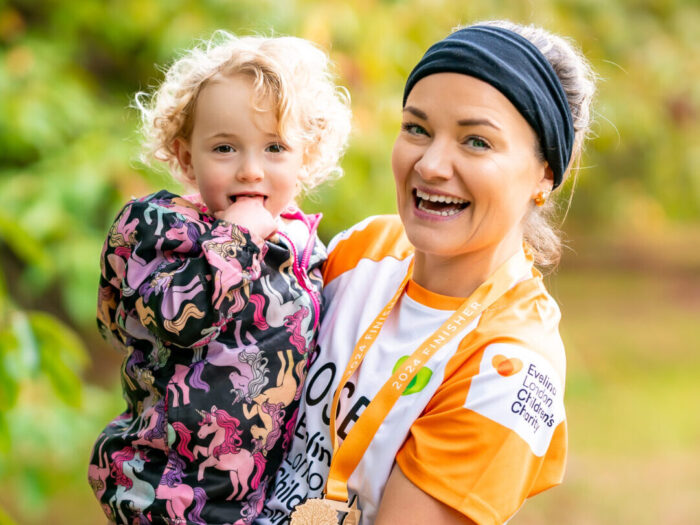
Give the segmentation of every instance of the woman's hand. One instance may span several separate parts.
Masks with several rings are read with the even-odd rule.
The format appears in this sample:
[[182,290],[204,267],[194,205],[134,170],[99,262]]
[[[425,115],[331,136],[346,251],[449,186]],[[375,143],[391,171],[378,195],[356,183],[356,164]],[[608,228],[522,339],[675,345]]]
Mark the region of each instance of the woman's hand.
[[393,525],[399,523],[403,525],[423,525],[427,524],[456,525],[477,525],[473,521],[424,492],[410,481],[402,472],[399,467],[395,464],[385,488],[376,519],[374,525]]
[[263,199],[256,197],[238,197],[225,211],[214,212],[214,216],[218,219],[222,219],[247,229],[250,233],[264,239],[268,238],[277,231],[277,224],[273,216],[264,206]]

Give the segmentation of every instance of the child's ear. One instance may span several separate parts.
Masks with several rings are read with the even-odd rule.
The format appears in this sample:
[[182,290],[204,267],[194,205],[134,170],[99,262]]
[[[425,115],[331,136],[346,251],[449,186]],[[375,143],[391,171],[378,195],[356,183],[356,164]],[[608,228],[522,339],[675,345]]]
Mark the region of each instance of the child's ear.
[[192,164],[192,157],[189,143],[178,136],[173,143],[173,148],[181,170],[185,178],[191,182],[196,183],[194,171]]

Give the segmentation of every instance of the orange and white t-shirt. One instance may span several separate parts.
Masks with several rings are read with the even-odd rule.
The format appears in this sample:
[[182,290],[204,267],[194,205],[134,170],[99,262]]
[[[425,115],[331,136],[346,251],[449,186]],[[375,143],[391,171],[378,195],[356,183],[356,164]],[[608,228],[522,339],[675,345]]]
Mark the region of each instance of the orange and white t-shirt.
[[[380,427],[348,483],[350,498],[362,511],[362,525],[373,524],[387,479],[395,463],[417,487],[481,525],[506,523],[528,497],[561,482],[566,456],[566,425],[563,403],[565,367],[564,349],[558,332],[559,308],[546,291],[530,257],[524,251],[517,255],[523,278],[459,334],[436,353],[406,389]],[[256,523],[271,524],[287,523],[293,508],[308,497],[321,497],[330,465],[329,408],[333,395],[358,339],[394,294],[407,271],[413,252],[397,216],[380,216],[367,219],[332,240],[324,273],[325,310],[319,335],[319,350],[307,376],[290,451],[268,492],[268,500]],[[341,441],[395,368],[460,306],[464,299],[437,295],[410,281],[359,369],[342,390],[336,430]]]

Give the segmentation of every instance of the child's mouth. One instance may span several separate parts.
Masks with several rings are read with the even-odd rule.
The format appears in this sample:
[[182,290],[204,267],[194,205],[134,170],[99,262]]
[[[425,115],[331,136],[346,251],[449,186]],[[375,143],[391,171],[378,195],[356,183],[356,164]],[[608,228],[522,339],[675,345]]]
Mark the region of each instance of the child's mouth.
[[257,193],[240,193],[238,194],[230,195],[229,200],[232,204],[247,199],[259,200],[260,204],[264,204],[267,198],[265,195]]
[[417,189],[413,189],[413,195],[416,208],[426,213],[444,217],[456,215],[468,207],[472,202],[463,199],[447,195],[427,193]]

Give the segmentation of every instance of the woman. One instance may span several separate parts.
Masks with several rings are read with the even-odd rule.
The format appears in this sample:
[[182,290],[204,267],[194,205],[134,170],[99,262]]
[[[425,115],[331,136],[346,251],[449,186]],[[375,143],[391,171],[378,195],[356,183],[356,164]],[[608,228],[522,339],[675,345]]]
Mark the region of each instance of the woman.
[[324,273],[327,308],[319,337],[319,352],[309,371],[290,451],[267,501],[263,523],[284,523],[295,508],[291,523],[332,523],[337,509],[348,512],[344,524],[360,518],[361,524],[505,523],[527,498],[562,481],[566,452],[566,425],[563,405],[565,356],[558,330],[559,310],[532,264],[553,266],[559,260],[559,241],[546,219],[549,193],[565,180],[580,153],[589,124],[589,108],[594,89],[593,76],[586,62],[565,41],[540,29],[497,21],[461,29],[431,47],[409,76],[404,93],[403,122],[392,156],[400,220],[395,217],[371,217],[334,239]]

